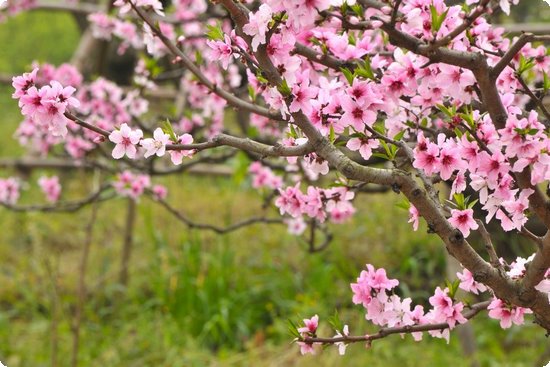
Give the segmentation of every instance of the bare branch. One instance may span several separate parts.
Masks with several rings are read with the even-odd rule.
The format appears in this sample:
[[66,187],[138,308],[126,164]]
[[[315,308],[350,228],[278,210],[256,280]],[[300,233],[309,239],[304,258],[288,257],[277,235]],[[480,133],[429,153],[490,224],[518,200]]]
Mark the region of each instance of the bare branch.
[[154,201],[158,203],[179,220],[185,224],[190,228],[213,231],[218,234],[224,234],[238,230],[251,225],[259,223],[270,224],[284,224],[283,218],[254,217],[249,218],[230,225],[226,227],[220,227],[215,225],[195,222],[173,207],[165,200],[159,199],[154,199]]
[[40,205],[31,205],[21,206],[4,203],[0,203],[0,205],[10,210],[17,212],[74,212],[79,210],[86,206],[96,202],[108,201],[116,196],[112,193],[108,195],[101,195],[112,187],[110,184],[105,184],[96,191],[90,194],[86,197],[80,200],[63,202],[59,202],[54,204]]
[[166,146],[166,150],[193,150],[200,151],[221,146],[228,146],[242,150],[256,153],[266,157],[302,156],[314,151],[312,146],[308,143],[297,146],[291,146],[289,147],[278,144],[279,145],[268,145],[246,138],[241,138],[225,134],[219,134],[207,142],[194,144],[171,144]]

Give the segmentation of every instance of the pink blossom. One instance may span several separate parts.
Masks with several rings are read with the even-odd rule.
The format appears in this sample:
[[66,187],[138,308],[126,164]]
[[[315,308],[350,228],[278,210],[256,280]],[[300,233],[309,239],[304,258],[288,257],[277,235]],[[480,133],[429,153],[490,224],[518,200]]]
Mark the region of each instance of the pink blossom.
[[122,196],[131,198],[135,200],[139,198],[151,184],[150,178],[148,175],[134,174],[130,171],[124,171],[117,175],[117,180],[113,182],[113,186],[115,190],[118,194]]
[[310,87],[303,83],[295,84],[292,88],[293,100],[289,107],[289,112],[297,112],[301,110],[304,114],[309,114],[311,111],[311,100],[317,96],[317,88]]
[[302,335],[303,336],[308,336],[313,335],[317,332],[319,318],[318,315],[315,315],[309,319],[303,319],[304,326],[297,329]]
[[495,319],[500,320],[500,324],[501,328],[505,329],[510,328],[513,324],[520,325],[524,323],[524,314],[533,313],[530,309],[508,305],[500,299],[494,298],[487,308],[489,310],[488,314],[491,318]]
[[361,138],[351,138],[346,145],[347,148],[353,151],[359,151],[359,152],[363,159],[368,160],[372,155],[372,150],[377,148],[381,145],[377,139]]
[[61,192],[61,186],[59,180],[57,176],[47,177],[42,175],[38,181],[39,186],[46,196],[46,198],[49,202],[53,203],[57,202],[60,196]]
[[154,185],[151,191],[152,191],[154,198],[158,200],[165,200],[168,194],[168,190],[165,186],[157,184],[158,185]]
[[41,127],[47,127],[53,136],[58,136],[65,137],[67,134],[67,124],[69,120],[63,115],[69,106],[79,108],[80,102],[72,96],[76,89],[70,86],[64,87],[58,82],[52,79],[50,85],[46,85],[38,89],[30,84],[36,77],[35,71],[30,74],[26,74],[19,79],[15,78],[13,84],[16,89],[15,93],[13,94],[14,98],[19,98],[19,104],[22,114],[31,118]]
[[454,227],[460,230],[466,239],[469,235],[471,230],[475,230],[479,227],[473,217],[473,210],[471,209],[457,210],[459,209],[451,209],[451,218],[448,219],[449,223]]
[[131,6],[130,1],[132,1],[136,7],[142,7],[147,9],[151,9],[159,15],[164,16],[162,4],[159,0],[115,0],[114,5],[120,8],[118,12],[122,15],[127,13],[131,10]]
[[480,292],[484,292],[488,289],[484,284],[476,282],[473,277],[473,275],[468,269],[464,269],[462,273],[458,272],[456,274],[460,281],[459,287],[464,290],[472,293],[477,295]]
[[283,181],[281,177],[274,174],[270,168],[262,166],[260,162],[254,162],[249,166],[249,171],[252,176],[252,187],[257,189],[265,187],[272,189],[277,189],[283,186]]
[[340,120],[340,124],[344,126],[352,126],[356,131],[361,132],[365,132],[365,125],[371,126],[376,120],[376,113],[366,108],[354,100],[348,97],[343,97],[341,101],[344,112]]
[[12,85],[15,91],[12,95],[13,98],[17,99],[21,97],[26,94],[27,90],[35,85],[36,75],[38,71],[38,68],[34,68],[31,73],[25,73],[21,76],[16,76],[12,78]]
[[159,158],[165,154],[166,146],[169,143],[170,139],[169,135],[163,132],[162,128],[156,128],[153,134],[154,138],[141,139],[140,145],[146,149],[144,156],[146,158],[156,154]]
[[287,224],[288,232],[291,234],[296,235],[300,235],[307,229],[307,225],[303,218],[301,217],[297,217],[299,218],[291,218],[285,219],[285,223]]
[[19,181],[15,178],[10,177],[6,179],[0,179],[0,203],[11,205],[15,205],[19,199],[20,193],[20,185]]
[[125,123],[121,125],[120,130],[114,130],[109,136],[109,140],[116,144],[115,148],[113,149],[112,154],[113,158],[119,159],[126,155],[131,159],[134,159],[137,151],[136,146],[140,141],[143,136],[143,132],[139,129],[133,130]]
[[413,167],[423,170],[427,175],[431,175],[438,172],[439,164],[439,157],[440,149],[437,145],[426,140],[422,145],[420,140],[419,143],[414,151],[414,156]]
[[434,296],[429,298],[429,303],[434,307],[434,311],[436,315],[444,315],[446,318],[452,316],[454,312],[452,299],[448,295],[448,289],[446,288],[442,291],[440,287],[437,287]]
[[457,170],[463,170],[467,168],[466,162],[461,159],[459,152],[455,144],[449,143],[445,143],[439,153],[439,159],[438,159],[440,175],[443,180],[449,180],[453,172]]
[[419,222],[419,213],[417,209],[414,205],[411,204],[409,208],[409,219],[408,223],[412,223],[413,227],[413,230],[416,231],[418,230]]
[[218,40],[214,41],[208,40],[207,44],[212,50],[211,60],[215,61],[219,60],[222,64],[222,67],[227,70],[233,55],[233,51],[230,37],[225,33],[223,42]]
[[279,192],[280,196],[276,199],[275,204],[279,209],[281,215],[288,213],[293,217],[297,217],[301,215],[304,205],[304,196],[298,187],[299,183],[294,186],[290,186],[285,189],[279,188]]
[[[344,342],[337,342],[333,344],[338,347],[339,355],[345,355],[346,349],[348,344]],[[336,336],[335,334],[334,338],[339,338],[345,336],[349,336],[349,329],[348,325],[344,325],[342,332],[342,334],[338,331],[336,331]]]
[[[183,150],[177,149],[179,150],[170,150],[169,153],[171,157],[172,164],[178,165],[182,163],[184,157],[191,158],[194,154],[196,150]],[[193,143],[194,139],[190,134],[186,133],[178,137],[178,141],[177,144],[188,145]]]
[[244,33],[253,37],[251,45],[254,52],[256,52],[259,45],[266,43],[266,34],[268,30],[268,25],[271,20],[272,16],[272,11],[269,5],[265,4],[262,4],[257,12],[251,13],[249,17],[249,21],[243,28]]
[[310,354],[314,355],[315,353],[314,344],[316,343],[311,343],[297,342],[297,343],[300,347],[300,353],[303,355]]

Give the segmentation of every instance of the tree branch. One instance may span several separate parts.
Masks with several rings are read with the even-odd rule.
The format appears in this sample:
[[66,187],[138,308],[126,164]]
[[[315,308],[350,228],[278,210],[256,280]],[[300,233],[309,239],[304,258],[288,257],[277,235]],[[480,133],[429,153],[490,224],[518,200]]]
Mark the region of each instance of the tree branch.
[[154,199],[154,201],[158,203],[176,218],[188,226],[189,228],[212,231],[218,234],[224,234],[235,231],[248,226],[259,223],[270,224],[284,224],[283,218],[253,217],[237,222],[226,227],[221,227],[210,224],[194,222],[182,213],[170,205],[166,200],[160,199]]
[[[370,341],[381,339],[393,334],[400,334],[449,329],[449,323],[438,323],[436,324],[429,324],[406,326],[387,328],[382,328],[375,334],[355,336],[345,336],[329,338],[310,337],[306,337],[299,341],[309,344],[317,343],[326,344],[333,344],[341,342],[347,343],[366,342],[372,342]],[[464,317],[469,320],[476,316],[481,311],[486,309],[490,303],[490,301],[485,301],[472,305],[469,310],[468,310],[463,313]]]

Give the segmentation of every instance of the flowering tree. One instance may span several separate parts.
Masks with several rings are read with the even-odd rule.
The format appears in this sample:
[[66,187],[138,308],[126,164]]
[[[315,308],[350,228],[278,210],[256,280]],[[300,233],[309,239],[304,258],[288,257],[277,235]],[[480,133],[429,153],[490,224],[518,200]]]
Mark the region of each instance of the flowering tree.
[[[177,0],[167,7],[157,0],[116,0],[106,12],[92,12],[88,17],[94,37],[104,40],[118,39],[120,54],[133,47],[143,54],[134,71],[134,87],[126,90],[105,79],[86,80],[74,66],[40,65],[13,80],[14,93],[24,118],[16,134],[21,144],[44,155],[61,150],[76,160],[95,159],[92,164],[117,176],[79,202],[59,202],[61,191],[57,177],[41,178],[39,184],[51,205],[18,207],[19,181],[11,177],[0,181],[0,203],[11,210],[71,210],[117,194],[135,199],[146,193],[187,224],[222,232],[260,221],[282,223],[278,218],[251,218],[226,229],[194,223],[172,207],[165,188],[151,185],[150,176],[183,170],[199,159],[216,159],[207,152],[222,149],[227,159],[235,149],[244,151],[256,160],[249,168],[253,186],[270,193],[265,199],[274,202],[290,231],[300,236],[308,226],[325,231],[326,222],[340,223],[354,215],[355,192],[371,184],[387,187],[407,199],[413,231],[423,219],[431,232],[439,236],[450,254],[464,266],[456,282],[434,290],[429,311],[394,293],[398,280],[388,278],[384,269],[369,264],[352,285],[353,302],[366,308],[365,318],[381,328],[375,335],[354,334],[335,317],[331,321],[337,336],[317,336],[318,315],[290,327],[303,353],[313,353],[317,344],[335,344],[342,355],[350,342],[368,343],[393,334],[410,334],[418,342],[424,333],[449,340],[449,331],[485,310],[505,328],[524,323],[524,315],[530,313],[543,332],[550,333],[550,231],[540,236],[526,229],[526,222],[537,220],[550,229],[550,202],[544,191],[550,178],[550,113],[542,102],[550,87],[550,58],[544,44],[550,37],[525,33],[512,39],[503,37],[504,29],[492,26],[487,19],[495,12],[509,13],[514,1],[467,0],[464,4],[449,6],[442,0],[298,0],[234,1]],[[526,236],[536,247],[532,256],[509,263],[498,256],[486,226],[491,223]],[[178,89],[176,114],[156,118],[142,93],[153,88],[164,77],[175,79]],[[31,0],[9,0],[3,11],[8,14],[40,5]],[[240,131],[232,134],[224,122],[229,107],[248,114],[238,114]],[[476,294],[484,293],[486,300],[472,305],[457,299],[457,288]],[[486,251],[480,254],[468,240],[473,230],[479,233]],[[443,181],[450,183],[450,197],[441,197],[438,186]],[[155,67],[169,60],[170,71],[159,76]]]

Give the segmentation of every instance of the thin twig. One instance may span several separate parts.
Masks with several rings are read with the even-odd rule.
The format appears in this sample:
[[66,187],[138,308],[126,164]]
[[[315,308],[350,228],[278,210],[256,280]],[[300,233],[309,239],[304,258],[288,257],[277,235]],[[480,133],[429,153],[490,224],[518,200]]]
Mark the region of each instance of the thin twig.
[[8,209],[17,212],[75,212],[90,204],[105,201],[112,199],[116,195],[112,194],[102,196],[102,194],[111,188],[111,184],[104,184],[101,188],[82,199],[73,201],[59,202],[54,204],[38,205],[13,205],[0,202],[0,206],[3,206]]
[[[531,99],[539,108],[546,118],[548,120],[550,120],[550,112],[549,112],[541,99],[537,97],[529,87],[523,78],[520,74],[516,72],[515,74],[516,78],[523,88],[525,92]],[[545,124],[547,128],[549,126]]]
[[479,226],[478,230],[481,236],[485,246],[485,248],[489,256],[490,262],[492,266],[498,269],[502,267],[492,241],[491,237],[486,228],[482,220],[475,219]]
[[158,203],[176,218],[188,226],[188,228],[212,231],[218,234],[224,234],[238,230],[250,225],[259,223],[270,224],[285,224],[282,218],[253,217],[237,222],[226,227],[222,227],[210,224],[194,222],[178,210],[173,207],[165,200],[157,198],[153,200]]

